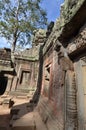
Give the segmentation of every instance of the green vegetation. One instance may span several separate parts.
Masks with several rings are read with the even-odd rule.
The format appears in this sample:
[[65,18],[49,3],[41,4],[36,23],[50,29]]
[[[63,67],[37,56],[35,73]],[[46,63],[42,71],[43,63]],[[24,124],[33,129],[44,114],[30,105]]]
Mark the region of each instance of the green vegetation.
[[23,45],[21,46],[25,45],[30,44],[31,38],[31,34],[32,36],[33,30],[34,30],[38,28],[44,28],[47,23],[46,12],[42,9],[40,5],[41,5],[42,0],[0,0],[0,37],[5,37],[7,40],[12,46],[12,51],[14,52],[17,44],[18,45]]

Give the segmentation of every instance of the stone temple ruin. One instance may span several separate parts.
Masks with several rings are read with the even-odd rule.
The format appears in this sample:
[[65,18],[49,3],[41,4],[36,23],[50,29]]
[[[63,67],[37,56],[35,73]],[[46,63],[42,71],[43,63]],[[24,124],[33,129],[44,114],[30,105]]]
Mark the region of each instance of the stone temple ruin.
[[[25,129],[32,130],[41,130],[39,129],[48,130],[86,130],[86,0],[65,0],[64,4],[61,7],[61,14],[59,18],[55,23],[51,22],[46,31],[42,29],[35,31],[33,42],[33,47],[24,51],[19,54],[15,54],[15,64],[12,64],[11,57],[11,53],[9,49],[4,49],[0,50],[0,56],[1,54],[0,63],[0,94],[6,93],[7,94],[17,96],[15,97],[21,96],[25,96],[30,97],[30,106],[35,106],[33,113],[34,117],[29,116],[36,124],[31,126],[31,120],[27,117],[28,126],[26,127],[25,123],[22,125],[18,123],[19,121],[12,126],[12,130],[21,130]],[[39,113],[40,119],[38,124],[36,121]],[[42,119],[43,126],[39,127],[41,123]]]

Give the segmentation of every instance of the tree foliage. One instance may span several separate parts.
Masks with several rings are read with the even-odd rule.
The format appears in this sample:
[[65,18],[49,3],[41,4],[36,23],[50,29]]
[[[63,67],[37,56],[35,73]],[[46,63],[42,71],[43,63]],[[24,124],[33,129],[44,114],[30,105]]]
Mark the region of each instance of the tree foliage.
[[15,50],[16,44],[26,45],[31,42],[30,41],[31,35],[33,31],[34,30],[38,28],[43,28],[46,24],[47,23],[46,12],[41,8],[40,3],[43,1],[41,0],[0,0],[0,35],[1,37],[5,37],[8,41],[8,42],[12,44],[13,51]]

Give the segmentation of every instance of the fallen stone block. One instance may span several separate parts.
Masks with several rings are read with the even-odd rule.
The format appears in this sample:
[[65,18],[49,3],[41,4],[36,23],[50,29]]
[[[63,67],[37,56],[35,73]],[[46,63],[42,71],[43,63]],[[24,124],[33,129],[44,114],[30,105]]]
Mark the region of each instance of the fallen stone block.
[[4,99],[2,104],[3,106],[4,107],[9,108],[9,103],[10,105],[11,98],[7,98],[5,99]]
[[5,95],[1,95],[3,96],[0,96],[2,98],[7,98],[9,96]]

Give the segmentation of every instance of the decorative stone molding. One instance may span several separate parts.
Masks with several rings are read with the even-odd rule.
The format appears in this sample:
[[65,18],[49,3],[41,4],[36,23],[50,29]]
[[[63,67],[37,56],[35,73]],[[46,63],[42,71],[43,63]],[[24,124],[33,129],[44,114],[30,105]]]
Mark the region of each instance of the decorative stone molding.
[[65,130],[77,130],[77,103],[76,100],[77,102],[76,97],[76,88],[75,75],[73,71],[67,71],[66,76],[66,125],[64,126],[66,126]]

